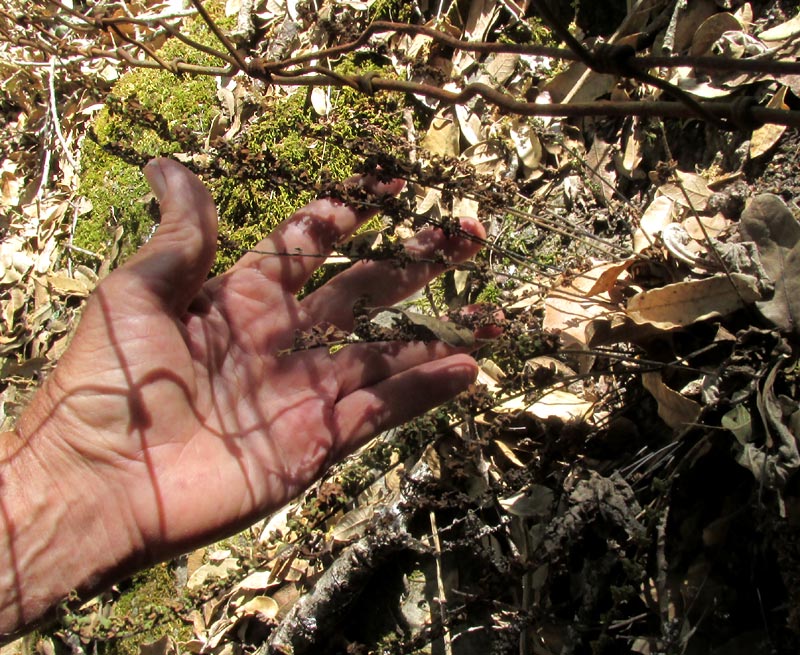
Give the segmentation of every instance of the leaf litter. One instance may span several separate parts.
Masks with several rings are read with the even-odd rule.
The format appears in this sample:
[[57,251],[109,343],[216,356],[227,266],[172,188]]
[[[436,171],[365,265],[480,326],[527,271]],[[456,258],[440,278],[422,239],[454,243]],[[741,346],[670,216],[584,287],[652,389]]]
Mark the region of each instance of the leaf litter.
[[[370,321],[383,313],[388,324],[373,324],[360,338],[405,330],[404,338],[439,338],[461,347],[478,321],[501,321],[503,334],[478,350],[482,370],[475,386],[452,406],[380,436],[230,548],[198,550],[182,567],[187,580],[176,613],[191,629],[191,639],[168,635],[140,649],[142,653],[376,652],[391,643],[392,652],[735,652],[739,649],[796,652],[800,635],[800,552],[797,548],[800,411],[798,349],[800,238],[796,206],[797,134],[775,126],[702,137],[643,119],[510,119],[478,99],[454,108],[419,97],[408,102],[428,120],[410,124],[403,144],[408,160],[385,162],[412,180],[409,218],[391,228],[410,231],[416,214],[444,224],[467,211],[482,218],[490,238],[484,256],[446,281],[435,312],[421,305],[371,309]],[[91,58],[77,65],[80,75],[60,80],[58,112],[49,107],[52,76],[49,66],[19,67],[18,76],[4,74],[3,240],[0,244],[0,419],[6,430],[36,384],[65,348],[84,299],[116,261],[95,260],[91,267],[72,260],[71,228],[86,208],[77,185],[78,144],[99,101],[85,81],[106,92],[118,73]],[[510,93],[569,103],[605,98],[658,99],[661,92],[647,85],[536,57],[441,50],[428,36],[392,35],[380,44],[398,74],[460,88],[474,81]],[[771,52],[792,60],[798,21],[778,3],[640,1],[608,38],[620,40],[647,33],[666,51],[754,58]],[[339,38],[316,21],[303,22],[300,2],[227,2],[228,14],[246,17],[248,5],[274,57],[325,47]],[[776,109],[796,106],[797,80],[787,75],[744,74],[676,68],[672,81],[700,99],[754,95]],[[462,39],[497,40],[534,24],[509,3],[486,0],[440,14],[424,4],[415,7],[429,24]],[[245,79],[233,78],[220,88],[221,116],[214,134],[234,143],[252,95]],[[329,2],[316,17],[364,26],[378,2]],[[120,638],[116,632],[82,631],[63,625],[44,639],[88,648]],[[457,308],[488,296],[497,308],[461,326]],[[322,119],[334,110],[327,87],[309,91],[309,106]],[[38,63],[42,53],[2,43],[4,57]],[[591,10],[582,3],[567,16],[578,30],[591,31]],[[24,137],[49,124],[53,128],[34,151],[25,147]],[[147,11],[174,10],[170,3],[146,2]],[[436,321],[438,313],[451,313],[453,325]],[[136,626],[132,617],[116,617],[121,626]],[[113,615],[115,593],[102,601]],[[102,611],[92,603],[84,611],[91,617]],[[364,140],[361,152],[378,156]],[[54,135],[57,114],[63,142]]]

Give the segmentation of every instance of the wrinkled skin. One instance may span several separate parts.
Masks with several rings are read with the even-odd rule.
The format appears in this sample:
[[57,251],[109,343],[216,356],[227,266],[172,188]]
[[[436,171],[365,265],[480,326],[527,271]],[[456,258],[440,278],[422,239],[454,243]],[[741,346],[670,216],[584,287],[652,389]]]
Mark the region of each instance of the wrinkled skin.
[[[216,245],[216,212],[210,195],[198,178],[173,160],[154,160],[144,171],[160,202],[162,221],[154,237],[131,260],[105,279],[88,303],[74,341],[18,426],[23,441],[37,442],[55,481],[64,467],[85,472],[85,485],[105,496],[109,516],[117,516],[116,539],[124,538],[147,561],[155,561],[239,529],[284,503],[318,477],[325,467],[377,433],[443,402],[468,386],[476,377],[476,364],[469,355],[440,343],[358,343],[330,354],[326,347],[290,352],[296,331],[326,322],[350,329],[353,303],[365,296],[373,306],[398,302],[444,270],[441,264],[417,263],[401,268],[388,263],[358,263],[300,302],[295,296],[331,248],[375,213],[328,199],[318,200],[299,211],[222,276],[207,280]],[[423,231],[406,245],[411,252],[429,258],[440,252],[451,261],[464,261],[479,249],[474,240],[446,236],[434,229]],[[351,181],[379,194],[397,193],[400,182],[381,183],[370,177]],[[485,236],[478,221],[462,220],[462,228],[478,237]],[[315,256],[265,255],[272,252]]]

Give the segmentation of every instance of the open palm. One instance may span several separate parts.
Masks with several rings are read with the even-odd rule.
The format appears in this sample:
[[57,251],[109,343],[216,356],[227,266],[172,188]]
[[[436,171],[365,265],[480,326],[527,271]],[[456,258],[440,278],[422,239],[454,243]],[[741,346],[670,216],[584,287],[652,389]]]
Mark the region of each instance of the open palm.
[[[353,304],[365,296],[373,306],[396,303],[445,269],[440,264],[414,263],[403,268],[384,263],[359,263],[299,302],[296,295],[326,253],[375,212],[329,199],[317,200],[295,214],[225,274],[206,281],[216,248],[216,212],[209,193],[196,177],[175,161],[155,160],[144,170],[161,202],[162,222],[155,236],[140,252],[103,282],[88,303],[74,341],[24,419],[23,427],[28,433],[46,435],[62,458],[77,461],[87,472],[87,484],[97,484],[107,496],[110,509],[124,518],[125,531],[154,561],[246,526],[292,497],[319,475],[327,464],[349,452],[370,437],[452,397],[474,379],[477,367],[471,357],[441,343],[355,343],[331,355],[326,348],[290,351],[296,334],[320,323],[352,328]],[[428,259],[438,252],[453,262],[469,258],[478,248],[474,241],[426,229],[406,245],[409,250]],[[379,194],[397,193],[401,185],[367,178],[352,182]],[[477,221],[465,220],[462,226],[477,236],[484,236]]]

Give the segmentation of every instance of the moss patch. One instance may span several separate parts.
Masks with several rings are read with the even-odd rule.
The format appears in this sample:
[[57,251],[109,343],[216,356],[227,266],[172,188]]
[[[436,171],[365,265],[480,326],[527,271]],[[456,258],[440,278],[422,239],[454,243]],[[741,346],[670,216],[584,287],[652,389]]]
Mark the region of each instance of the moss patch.
[[131,588],[122,594],[114,608],[114,619],[123,625],[130,625],[133,629],[124,637],[106,642],[102,650],[109,655],[136,655],[140,650],[141,645],[155,641],[167,634],[177,641],[184,641],[191,638],[191,627],[176,616],[175,610],[176,604],[176,580],[169,564],[160,564],[137,574],[132,580]]
[[[154,129],[161,120],[166,127],[177,132],[184,131],[202,138],[207,134],[213,118],[218,111],[215,80],[209,76],[178,77],[162,69],[135,69],[121,77],[94,123],[94,139],[86,139],[81,156],[82,167],[80,192],[92,202],[92,212],[79,221],[73,238],[76,245],[101,255],[105,254],[117,226],[123,225],[124,252],[129,253],[140,245],[152,229],[153,220],[144,197],[149,190],[138,165],[111,154],[107,149],[111,143],[139,153],[144,158],[184,151],[184,145],[176,139],[165,138],[163,130]],[[221,65],[220,60],[172,38],[159,51],[159,56],[168,61],[177,59],[197,65]],[[186,20],[185,30],[190,37],[203,44],[219,48],[213,37],[199,18]],[[144,116],[150,115],[159,121],[133,120],[119,108],[132,97]]]
[[[325,181],[346,179],[360,162],[362,150],[352,144],[369,141],[374,150],[392,151],[391,136],[400,134],[402,125],[401,99],[384,94],[366,96],[350,89],[331,88],[330,93],[332,112],[323,118],[314,113],[305,88],[287,97],[266,99],[234,143],[212,148],[207,154],[212,162],[207,171],[201,172],[216,201],[220,216],[220,243],[214,272],[223,271],[291,214],[312,199]],[[152,230],[154,208],[146,201],[148,190],[139,166],[151,156],[183,152],[198,155],[217,110],[215,82],[209,78],[187,78],[177,83],[174,77],[163,71],[137,70],[123,77],[114,89],[111,109],[102,110],[95,123],[96,141],[86,141],[83,154],[82,190],[94,205],[91,214],[79,223],[75,238],[76,245],[103,255],[118,224],[125,229],[124,255],[132,253]],[[375,69],[382,75],[392,74],[368,59],[348,60],[336,69],[342,74]],[[125,159],[111,152],[126,151]],[[176,53],[182,53],[183,44],[178,43]]]
[[381,135],[399,134],[402,122],[396,99],[387,97],[367,97],[348,89],[331,89],[332,110],[330,115],[321,119],[313,111],[304,91],[279,100],[273,100],[264,106],[258,118],[251,123],[240,147],[256,153],[269,153],[270,159],[278,160],[280,173],[268,164],[259,164],[245,177],[228,177],[210,181],[210,185],[219,207],[221,244],[215,268],[225,270],[245,251],[252,248],[286,218],[315,197],[317,188],[327,180],[341,180],[351,176],[362,159],[349,145],[363,139],[370,139],[376,147],[391,150],[389,140],[383,142]]

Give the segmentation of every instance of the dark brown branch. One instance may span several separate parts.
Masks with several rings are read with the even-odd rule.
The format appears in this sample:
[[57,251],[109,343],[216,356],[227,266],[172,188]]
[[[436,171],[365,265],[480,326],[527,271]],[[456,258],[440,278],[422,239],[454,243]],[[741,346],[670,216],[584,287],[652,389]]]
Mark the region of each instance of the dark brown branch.
[[192,4],[196,9],[206,24],[235,61],[240,70],[246,71],[248,67],[246,62],[239,51],[226,35],[222,31],[207,11],[200,0],[191,0]]
[[[681,102],[601,102],[566,104],[537,104],[519,101],[504,92],[482,84],[470,84],[459,92],[448,91],[436,86],[378,77],[373,73],[345,76],[320,66],[297,67],[305,62],[333,57],[352,51],[366,44],[372,35],[385,32],[426,36],[443,45],[472,52],[532,54],[571,60],[586,60],[597,72],[604,72],[608,65],[598,52],[589,52],[584,48],[577,54],[568,50],[531,45],[466,42],[424,26],[379,21],[372,24],[352,42],[279,61],[255,59],[248,63],[207,13],[199,0],[192,0],[198,12],[230,54],[199,44],[168,24],[157,22],[159,26],[189,45],[226,62],[228,66],[202,66],[179,61],[164,62],[153,49],[125,35],[118,26],[124,22],[138,24],[145,19],[89,17],[66,7],[58,0],[54,0],[66,13],[99,30],[112,31],[129,46],[143,50],[150,59],[139,59],[124,46],[111,51],[95,47],[80,49],[59,38],[56,48],[44,42],[30,41],[30,45],[50,54],[68,52],[126,62],[129,66],[167,69],[171,72],[217,76],[234,74],[238,70],[270,84],[290,86],[328,86],[347,87],[367,93],[382,91],[406,93],[438,100],[447,105],[463,104],[478,96],[512,114],[528,116],[561,116],[565,117],[602,116],[623,117],[632,115],[683,119],[700,117],[721,127],[749,128],[767,122],[792,126],[800,125],[797,112],[762,108],[751,101],[717,102],[701,101],[666,81],[650,74],[646,69],[653,66],[695,66],[708,69],[768,74],[800,74],[800,62],[776,61],[761,59],[736,60],[719,57],[662,57],[627,55],[616,62],[617,73],[653,85]],[[17,42],[27,44],[26,40],[18,38]]]
[[[512,114],[528,116],[559,116],[568,117],[609,116],[623,118],[629,116],[658,117],[684,119],[697,117],[695,111],[677,102],[659,101],[652,102],[634,101],[615,102],[608,101],[562,104],[557,103],[541,104],[521,102],[506,94],[484,84],[470,84],[459,92],[451,92],[436,86],[380,77],[346,76],[347,83],[341,81],[339,76],[332,78],[325,75],[309,75],[305,76],[284,76],[270,79],[273,83],[290,86],[346,86],[359,89],[368,84],[375,91],[388,91],[408,93],[438,100],[445,104],[454,105],[464,104],[476,97],[481,97]],[[800,112],[764,108],[757,105],[746,107],[749,120],[754,123],[772,123],[796,127],[800,126]],[[742,119],[742,108],[734,102],[704,102],[698,104],[714,119],[736,122]]]
[[180,31],[167,23],[162,21],[157,24],[168,33],[187,45],[199,51],[217,58],[227,63],[232,67],[237,68],[237,62],[229,55],[216,49],[201,43],[185,35]]
[[[353,41],[314,52],[274,62],[262,61],[261,65],[268,71],[294,66],[310,61],[331,58],[351,52],[366,44],[372,35],[390,32],[412,35],[420,35],[429,37],[438,43],[455,49],[485,54],[498,53],[529,55],[572,61],[583,60],[580,56],[568,49],[526,44],[471,42],[455,38],[444,33],[424,26],[382,21],[375,21]],[[642,69],[654,67],[665,68],[685,67],[700,68],[707,70],[753,72],[768,74],[800,74],[800,62],[777,61],[760,58],[736,59],[714,56],[697,57],[680,55],[665,56],[637,55],[630,63]]]
[[173,73],[177,72],[175,69],[175,62],[169,63],[158,56],[152,48],[145,44],[137,41],[129,37],[115,24],[111,24],[110,28],[122,41],[141,49],[142,50],[161,67]]

